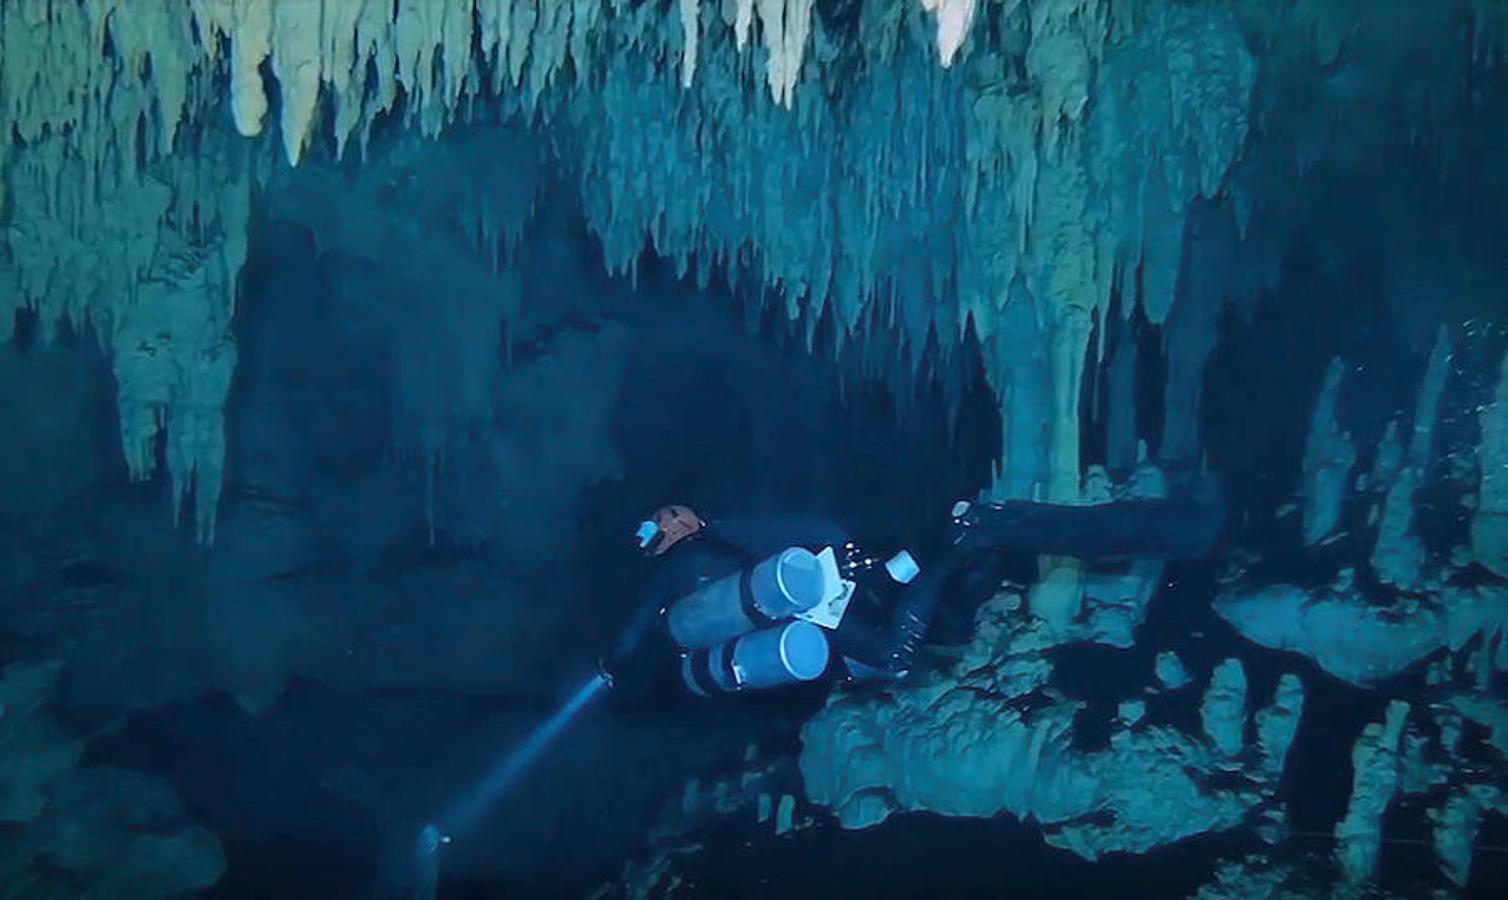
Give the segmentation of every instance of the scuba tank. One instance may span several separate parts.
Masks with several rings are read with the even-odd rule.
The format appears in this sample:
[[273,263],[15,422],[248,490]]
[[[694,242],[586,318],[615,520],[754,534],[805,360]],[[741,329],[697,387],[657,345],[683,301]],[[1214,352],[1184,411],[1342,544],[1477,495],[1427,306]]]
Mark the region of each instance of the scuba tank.
[[747,569],[708,583],[673,603],[667,610],[666,623],[671,639],[685,650],[702,650],[715,647],[756,629],[810,610],[822,602],[829,590],[828,580],[816,555],[801,547],[791,547]]
[[[851,542],[814,555],[794,547],[746,571],[709,584],[673,605],[667,618],[671,637],[686,651],[681,658],[681,678],[690,691],[702,696],[783,686],[818,679],[827,671],[832,653],[829,634],[841,624],[857,582],[882,582],[904,588],[921,572],[914,558],[904,550],[887,557],[872,556]],[[769,617],[784,608],[783,621],[758,627],[750,625],[762,616]],[[691,646],[701,637],[721,633],[723,639],[700,646]],[[820,570],[814,584],[808,581],[808,566],[815,563]],[[856,663],[845,659],[844,667],[851,671]]]
[[794,620],[746,634],[712,647],[692,652],[682,658],[682,679],[692,692],[702,696],[746,690],[756,690],[815,680],[827,670],[830,654],[828,640],[820,627],[804,620]]
[[770,688],[814,680],[826,673],[834,651],[829,640],[844,618],[859,581],[904,586],[917,577],[919,569],[913,557],[903,550],[888,557],[874,556],[851,542],[826,548],[819,555],[795,545],[740,570],[705,582],[663,608],[663,633],[680,652],[680,678],[689,690],[701,696]]

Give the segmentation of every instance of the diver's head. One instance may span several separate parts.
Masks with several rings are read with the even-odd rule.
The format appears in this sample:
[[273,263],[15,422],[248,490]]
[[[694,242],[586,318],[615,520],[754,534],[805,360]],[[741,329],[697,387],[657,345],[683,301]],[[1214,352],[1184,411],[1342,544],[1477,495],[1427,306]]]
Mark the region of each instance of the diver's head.
[[685,505],[673,504],[659,508],[647,519],[641,523],[636,533],[639,547],[649,556],[660,556],[680,542],[700,532],[705,526],[705,522],[691,509]]

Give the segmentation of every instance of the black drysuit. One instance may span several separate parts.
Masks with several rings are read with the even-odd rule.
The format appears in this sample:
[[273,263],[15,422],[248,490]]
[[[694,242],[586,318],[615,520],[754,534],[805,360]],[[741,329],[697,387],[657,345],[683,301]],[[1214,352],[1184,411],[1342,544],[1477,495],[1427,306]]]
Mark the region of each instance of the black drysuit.
[[[1093,562],[1146,557],[1177,559],[1198,557],[1209,551],[1224,515],[1217,503],[1158,499],[1076,507],[1015,500],[971,507],[952,546],[938,560],[921,564],[921,574],[905,587],[889,581],[882,567],[858,575],[859,593],[839,628],[829,635],[835,656],[849,664],[850,671],[861,668],[899,675],[910,669],[944,595],[966,574],[1004,552],[1073,556]],[[791,546],[801,546],[815,552],[831,545],[842,559],[852,540],[843,529],[825,520],[794,516],[717,520],[658,559],[659,566],[614,651],[610,671],[635,669],[634,662],[674,655],[674,648],[649,649],[652,644],[670,644],[660,620],[667,607],[702,584],[735,573]]]

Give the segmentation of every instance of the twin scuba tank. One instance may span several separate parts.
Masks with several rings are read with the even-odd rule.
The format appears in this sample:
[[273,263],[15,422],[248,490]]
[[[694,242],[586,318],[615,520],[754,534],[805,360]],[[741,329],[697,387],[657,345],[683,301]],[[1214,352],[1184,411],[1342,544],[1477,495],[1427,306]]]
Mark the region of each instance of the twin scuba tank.
[[[825,630],[836,629],[841,621],[854,592],[853,574],[877,563],[861,557],[856,548],[848,544],[841,564],[831,547],[818,554],[793,546],[744,570],[707,583],[672,604],[665,614],[669,636],[684,651],[681,668],[686,687],[700,695],[762,689],[815,680],[829,668],[830,648]],[[918,571],[910,554],[903,551],[883,564],[893,580],[907,584]]]

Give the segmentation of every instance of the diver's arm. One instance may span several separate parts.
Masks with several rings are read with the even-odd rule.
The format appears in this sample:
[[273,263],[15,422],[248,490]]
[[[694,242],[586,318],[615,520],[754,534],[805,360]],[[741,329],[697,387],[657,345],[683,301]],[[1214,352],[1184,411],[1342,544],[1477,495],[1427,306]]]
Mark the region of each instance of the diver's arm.
[[673,600],[677,587],[687,580],[688,576],[673,564],[664,564],[656,570],[640,597],[628,622],[615,643],[609,667],[620,664],[645,650],[651,642],[647,640],[653,633],[666,606]]
[[658,669],[668,664],[674,658],[662,629],[662,611],[669,600],[667,580],[656,578],[642,595],[627,624],[619,635],[610,654],[598,661],[598,669],[608,680],[608,684],[621,695],[638,696],[648,691]]
[[626,626],[615,643],[611,658],[614,663],[631,658],[644,646],[645,640],[655,626],[663,606],[663,601],[657,597],[650,597],[640,602]]

